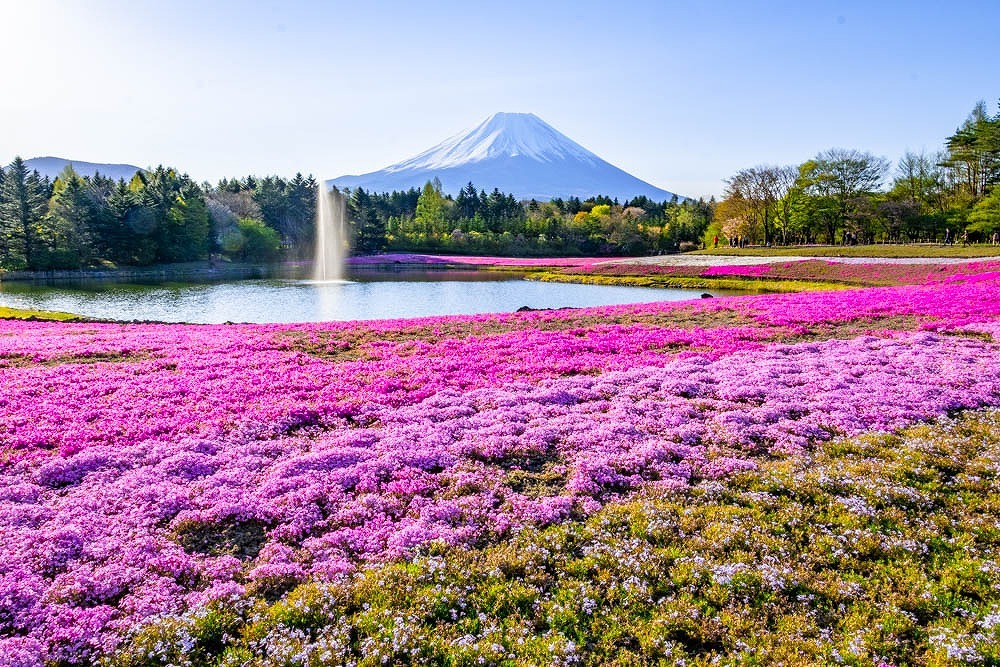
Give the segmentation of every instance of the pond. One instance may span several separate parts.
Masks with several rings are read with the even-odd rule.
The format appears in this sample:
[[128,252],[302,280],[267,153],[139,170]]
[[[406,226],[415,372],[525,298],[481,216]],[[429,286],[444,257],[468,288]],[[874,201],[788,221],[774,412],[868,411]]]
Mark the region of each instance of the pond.
[[705,290],[690,290],[537,282],[523,279],[522,275],[487,271],[433,271],[375,272],[357,275],[344,282],[319,282],[303,280],[247,280],[205,283],[112,283],[101,281],[48,283],[0,282],[0,305],[19,308],[61,311],[103,319],[203,323],[243,322],[268,323],[404,318],[426,316],[510,312],[525,306],[536,309],[597,306],[697,299]]

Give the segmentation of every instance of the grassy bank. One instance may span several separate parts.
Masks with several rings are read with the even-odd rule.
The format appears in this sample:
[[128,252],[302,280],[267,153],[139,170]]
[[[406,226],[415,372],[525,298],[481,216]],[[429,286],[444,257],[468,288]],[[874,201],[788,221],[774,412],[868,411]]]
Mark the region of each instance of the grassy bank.
[[774,280],[755,278],[722,278],[652,275],[614,276],[595,274],[569,273],[557,273],[549,271],[542,271],[526,276],[527,279],[540,281],[604,285],[685,289],[698,289],[763,293],[797,292],[838,289],[846,289],[850,286],[836,283],[804,280]]
[[723,289],[757,292],[787,292],[850,288],[924,284],[1000,270],[1000,262],[993,260],[958,262],[946,264],[935,260],[901,263],[891,263],[878,261],[845,263],[823,259],[797,259],[785,262],[780,261],[763,264],[722,264],[715,266],[701,266],[686,264],[656,264],[619,262],[561,269],[554,268],[535,277],[542,280],[630,286]]
[[730,256],[777,256],[800,257],[860,257],[883,258],[972,258],[1000,256],[1000,246],[986,245],[975,245],[903,244],[895,245],[880,244],[876,245],[844,246],[807,246],[730,248],[724,247],[695,251],[688,254]]
[[49,321],[81,321],[86,319],[76,314],[62,312],[11,308],[0,306],[0,319],[44,320]]

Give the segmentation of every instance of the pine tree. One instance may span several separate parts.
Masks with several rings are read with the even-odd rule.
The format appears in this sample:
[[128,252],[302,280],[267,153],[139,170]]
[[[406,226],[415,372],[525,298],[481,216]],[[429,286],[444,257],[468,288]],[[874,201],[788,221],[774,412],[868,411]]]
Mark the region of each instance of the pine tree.
[[468,220],[471,220],[479,210],[479,195],[471,180],[459,193],[456,202],[457,211],[460,218]]
[[37,227],[46,211],[45,189],[37,171],[28,172],[27,166],[20,157],[16,157],[5,172],[0,197],[0,264],[6,268],[34,267],[34,253],[37,247]]
[[946,141],[948,155],[942,165],[949,167],[961,185],[975,200],[987,193],[991,186],[1000,181],[1000,115],[991,118],[988,114],[985,102],[979,101],[964,123]]
[[293,179],[288,182],[284,192],[286,205],[284,220],[278,230],[291,244],[301,250],[306,247],[311,247],[314,234],[317,200],[317,196],[319,185],[313,177],[304,178],[301,173],[297,173]]
[[141,205],[138,194],[124,181],[120,181],[107,198],[106,219],[98,232],[98,242],[102,256],[115,262],[138,265],[146,265],[155,261],[156,247],[153,235],[156,228],[155,216],[151,210]]
[[77,268],[90,262],[94,257],[92,234],[98,211],[97,203],[89,185],[75,171],[71,165],[67,165],[54,184],[48,212],[39,225],[39,257],[35,260],[41,268]]
[[171,262],[191,261],[206,258],[210,249],[210,218],[201,192],[195,184],[186,184],[176,197],[168,212],[166,224],[159,226],[159,243],[158,251],[160,261]]
[[362,254],[376,254],[384,251],[387,245],[386,230],[386,224],[379,216],[374,208],[369,207],[365,211],[359,225],[358,234],[359,238],[357,248],[358,252]]

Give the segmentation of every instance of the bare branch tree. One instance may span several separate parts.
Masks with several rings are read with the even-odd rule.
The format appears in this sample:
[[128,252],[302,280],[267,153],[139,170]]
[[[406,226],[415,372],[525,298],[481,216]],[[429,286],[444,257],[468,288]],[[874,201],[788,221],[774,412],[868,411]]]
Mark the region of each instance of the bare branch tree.
[[762,232],[764,245],[772,242],[774,235],[774,226],[777,204],[786,192],[781,173],[782,168],[768,165],[760,165],[742,170],[726,181],[725,198],[730,201],[731,208],[741,219],[745,220],[751,236],[755,238],[758,232]]

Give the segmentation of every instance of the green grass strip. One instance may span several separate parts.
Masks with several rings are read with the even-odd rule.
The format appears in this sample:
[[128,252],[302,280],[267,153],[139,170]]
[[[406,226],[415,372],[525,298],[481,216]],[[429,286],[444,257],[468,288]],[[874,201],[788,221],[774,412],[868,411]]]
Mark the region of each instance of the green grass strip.
[[63,312],[12,308],[0,306],[0,319],[42,320],[47,321],[79,321],[87,319],[79,315]]
[[833,282],[794,280],[777,280],[753,278],[716,278],[654,275],[650,276],[610,276],[589,274],[567,273],[537,272],[526,277],[526,279],[539,281],[621,286],[687,289],[700,289],[762,293],[774,293],[836,290],[849,289],[853,286]]
[[877,245],[845,246],[807,246],[731,248],[724,247],[695,251],[687,254],[723,256],[840,257],[902,258],[963,258],[1000,257],[1000,246],[986,245],[972,245],[968,246],[931,244],[879,244]]

